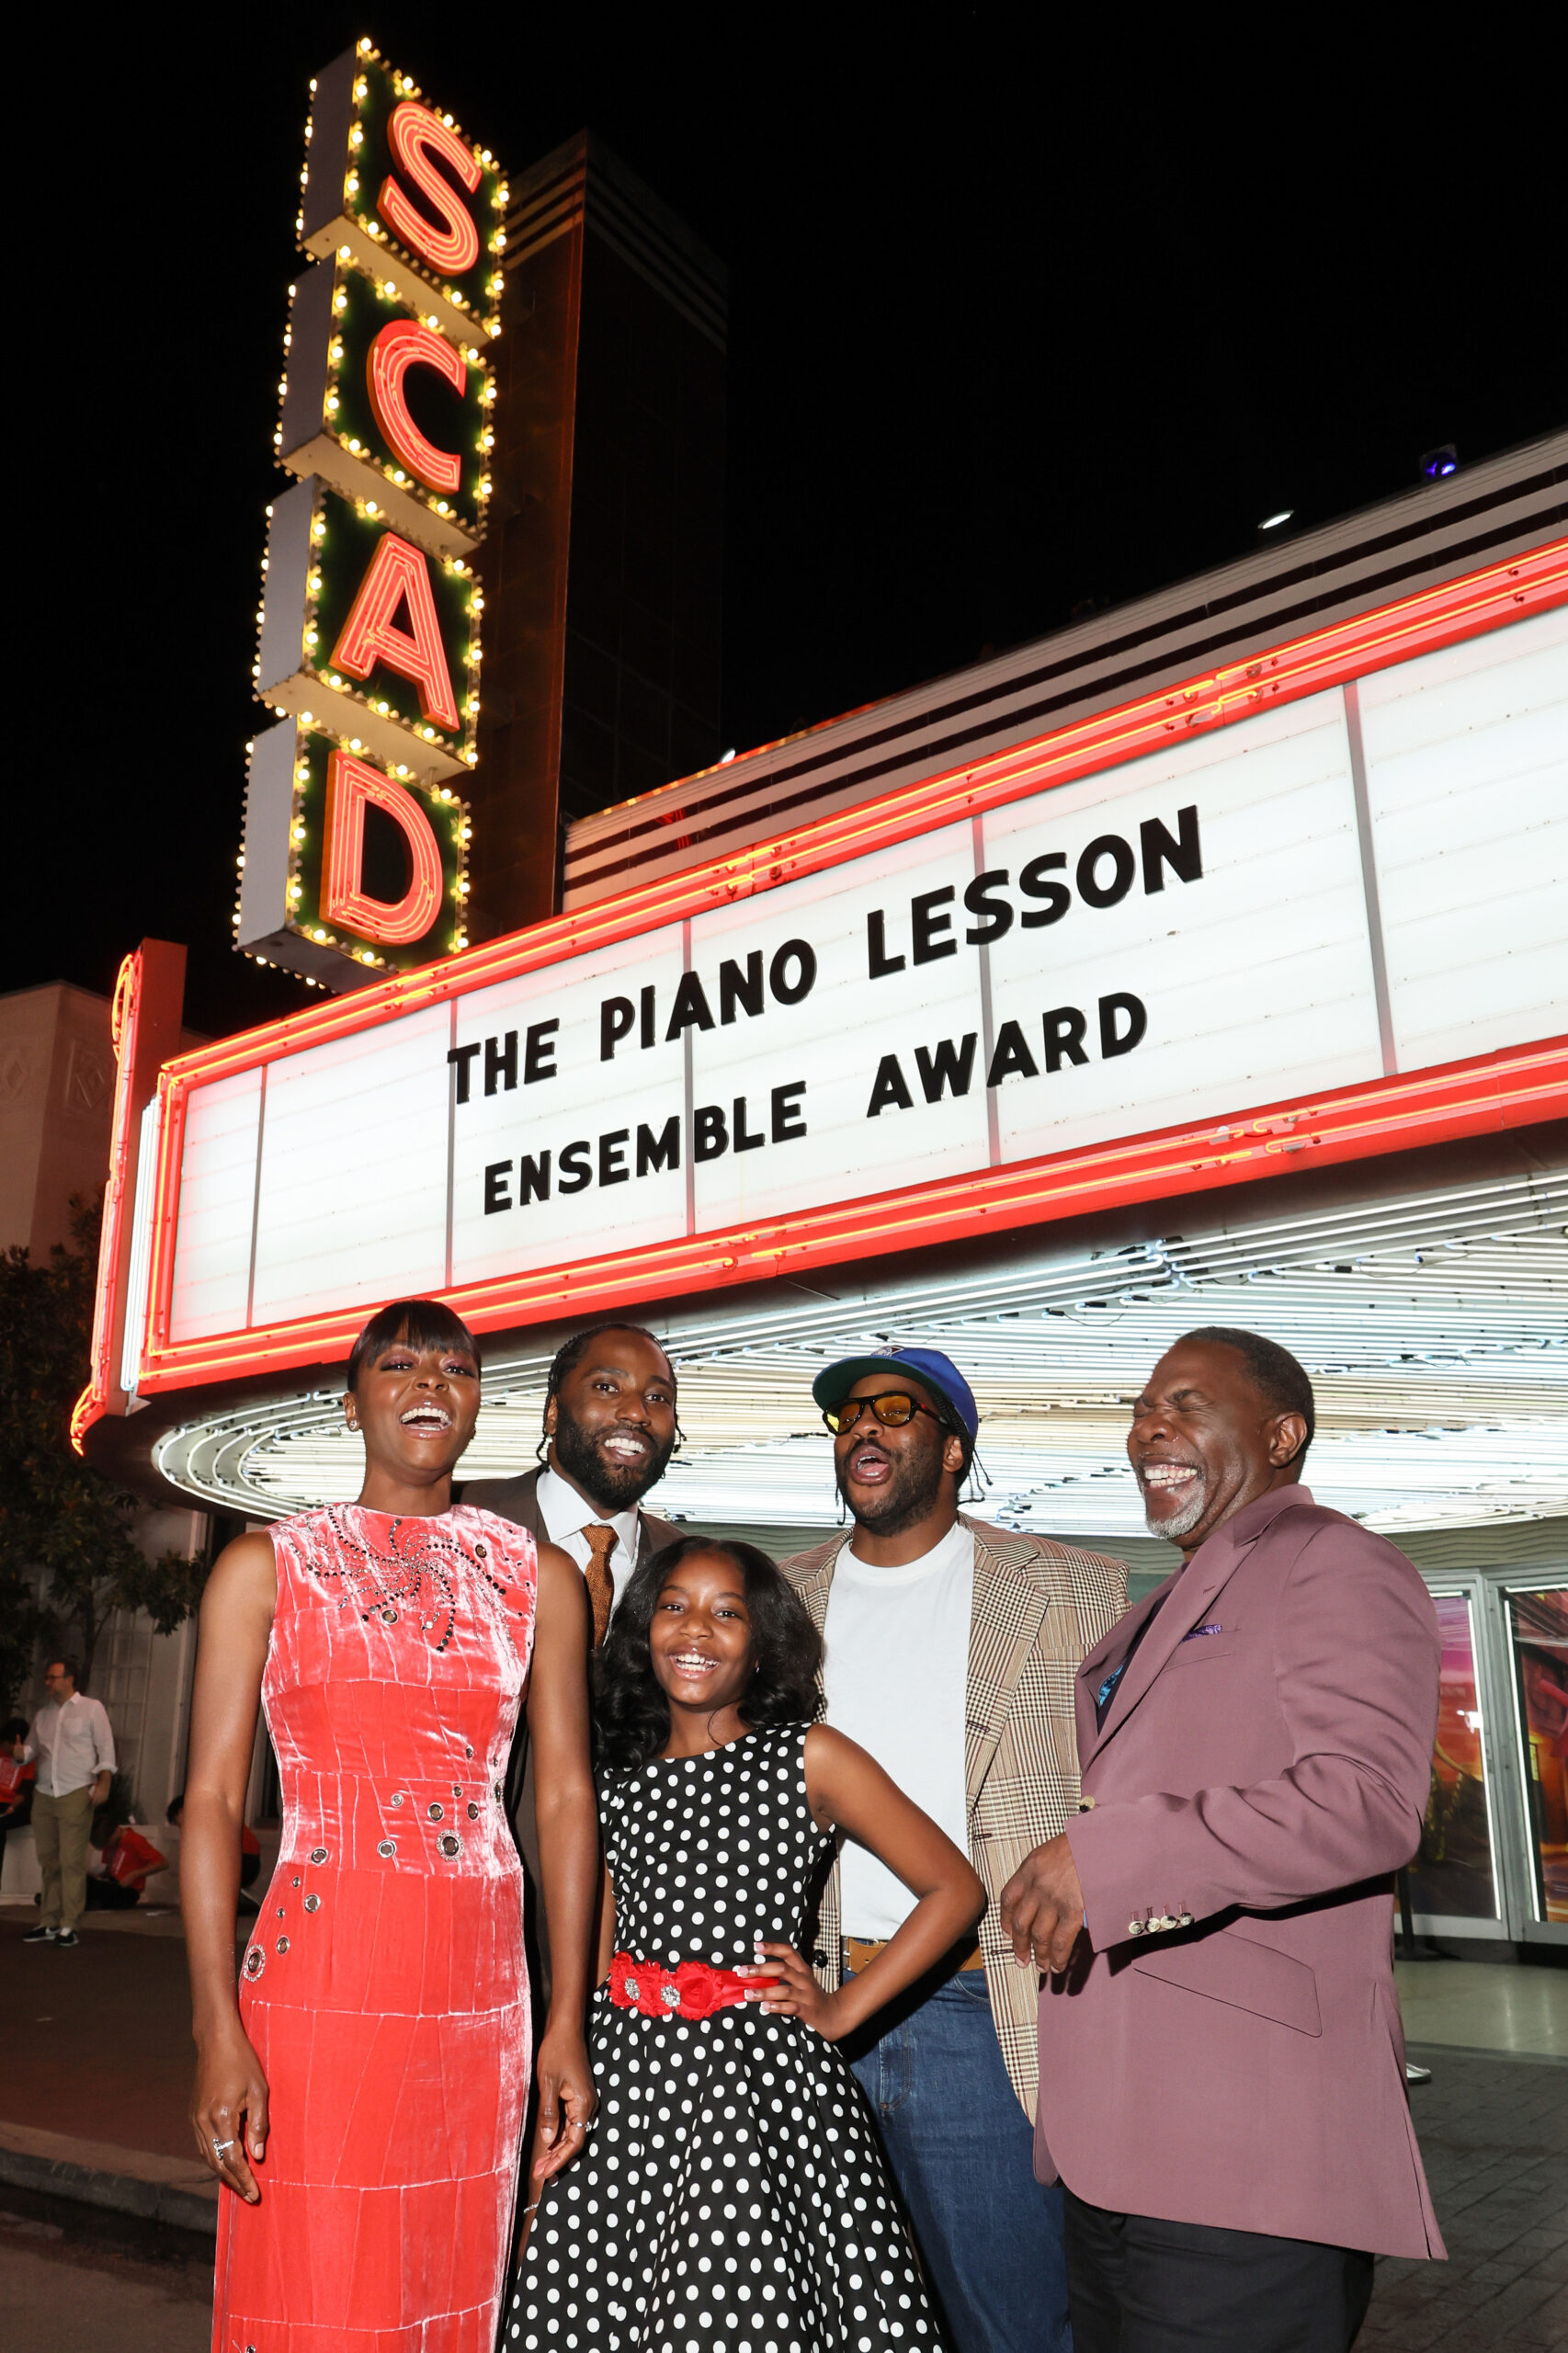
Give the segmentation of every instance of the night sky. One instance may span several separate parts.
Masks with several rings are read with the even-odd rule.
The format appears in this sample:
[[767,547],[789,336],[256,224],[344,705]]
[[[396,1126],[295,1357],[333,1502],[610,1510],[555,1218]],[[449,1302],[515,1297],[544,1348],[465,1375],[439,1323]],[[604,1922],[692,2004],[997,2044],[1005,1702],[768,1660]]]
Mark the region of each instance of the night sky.
[[[1284,506],[1308,525],[1411,486],[1422,451],[1450,439],[1470,462],[1565,421],[1560,81],[1510,18],[1398,14],[1399,38],[1368,32],[1374,17],[1173,15],[1153,34],[1153,12],[991,8],[621,9],[571,8],[146,12],[101,50],[61,10],[68,40],[28,78],[46,133],[13,227],[11,375],[42,443],[11,442],[12,586],[24,618],[11,755],[21,827],[1,988],[63,978],[108,993],[120,955],[150,933],[190,945],[187,1020],[219,1034],[320,998],[229,949],[266,502],[283,483],[269,461],[310,74],[365,30],[515,174],[582,126],[593,127],[727,261],[732,278],[724,742],[744,747],[1065,624],[1075,605],[1129,597],[1254,549],[1260,517]],[[16,243],[36,205],[61,267]]]

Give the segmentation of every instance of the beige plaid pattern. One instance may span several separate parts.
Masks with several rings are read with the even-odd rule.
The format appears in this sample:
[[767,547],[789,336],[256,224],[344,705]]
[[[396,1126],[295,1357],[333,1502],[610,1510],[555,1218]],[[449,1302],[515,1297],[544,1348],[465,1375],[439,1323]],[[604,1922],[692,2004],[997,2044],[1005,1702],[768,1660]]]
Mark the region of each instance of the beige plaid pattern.
[[[1080,1792],[1073,1698],[1077,1667],[1126,1609],[1127,1569],[1121,1562],[977,1523],[960,1515],[975,1537],[975,1565],[967,1700],[967,1788],[971,1858],[989,1900],[979,1929],[995,2029],[1011,2082],[1032,2123],[1038,2092],[1037,1972],[1017,1966],[999,1924],[1000,1892],[1031,1849],[1065,1828]],[[782,1563],[820,1630],[824,1621],[834,1570],[847,1536],[837,1535]],[[838,1984],[840,1949],[839,1872],[835,1859],[820,1902],[813,1962],[824,1986]]]

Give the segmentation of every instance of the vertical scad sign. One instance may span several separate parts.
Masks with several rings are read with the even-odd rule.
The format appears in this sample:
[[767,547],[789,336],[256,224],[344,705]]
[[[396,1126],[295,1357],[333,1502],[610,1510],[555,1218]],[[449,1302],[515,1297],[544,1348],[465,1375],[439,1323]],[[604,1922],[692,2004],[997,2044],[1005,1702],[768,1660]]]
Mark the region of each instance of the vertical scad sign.
[[498,164],[364,39],[313,81],[298,233],[310,261],[292,288],[276,454],[295,481],[270,506],[254,688],[276,718],[251,745],[235,935],[240,949],[339,992],[465,947],[470,818],[460,785],[476,761],[482,597],[472,562],[485,528],[494,385],[488,347],[498,333],[507,188]]

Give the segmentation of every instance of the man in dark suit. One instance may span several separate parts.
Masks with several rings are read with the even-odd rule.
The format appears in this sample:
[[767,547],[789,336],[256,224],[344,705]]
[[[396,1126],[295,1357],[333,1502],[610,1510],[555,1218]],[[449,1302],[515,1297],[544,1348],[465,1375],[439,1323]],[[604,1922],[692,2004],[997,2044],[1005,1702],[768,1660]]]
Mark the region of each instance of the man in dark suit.
[[1371,2292],[1373,2255],[1443,2256],[1408,2109],[1392,1958],[1392,1874],[1415,1851],[1427,1790],[1437,1702],[1439,1646],[1433,1604],[1411,1563],[1384,1539],[1314,1502],[1301,1475],[1315,1421],[1311,1382],[1295,1358],[1260,1335],[1211,1326],[1186,1334],[1159,1363],[1134,1407],[1128,1446],[1151,1530],[1179,1545],[1184,1563],[1089,1651],[1075,1684],[1083,1798],[1066,1830],[1033,1851],[1002,1893],[1002,1918],[1020,1962],[1052,1972],[1040,1995],[1037,2173],[1065,2181],[1069,2296],[1077,2353],[1346,2353]]
[[[641,1498],[662,1476],[677,1438],[676,1376],[662,1346],[643,1326],[616,1323],[589,1327],[565,1342],[549,1370],[543,1423],[544,1457],[539,1467],[514,1478],[468,1483],[460,1502],[492,1511],[564,1550],[583,1569],[592,1608],[595,1648],[601,1643],[611,1613],[637,1567],[680,1539],[680,1529],[641,1508]],[[540,1993],[548,1989],[548,1941],[538,1896],[539,1881],[531,1759],[522,1717],[507,1773],[506,1797],[529,1881],[530,1909],[538,1940]]]

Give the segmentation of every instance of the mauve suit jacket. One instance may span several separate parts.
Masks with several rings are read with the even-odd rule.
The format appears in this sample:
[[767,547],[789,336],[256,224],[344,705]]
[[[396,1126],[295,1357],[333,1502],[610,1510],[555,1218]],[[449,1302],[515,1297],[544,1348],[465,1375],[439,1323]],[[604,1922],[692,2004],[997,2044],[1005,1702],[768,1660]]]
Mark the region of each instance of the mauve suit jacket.
[[[1292,1485],[1272,1491],[1221,1526],[1175,1576],[1126,1616],[1085,1660],[1074,1692],[1084,1810],[1067,1825],[1094,1953],[1040,1989],[1036,2173],[1113,2211],[1406,2256],[1444,2255],[1411,2121],[1392,1961],[1392,1875],[1415,1850],[1427,1793],[1437,1704],[1439,1645],[1434,1608],[1417,1572],[1392,1545]],[[1095,1694],[1157,1603],[1159,1609],[1096,1730]]]

